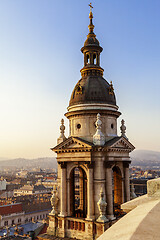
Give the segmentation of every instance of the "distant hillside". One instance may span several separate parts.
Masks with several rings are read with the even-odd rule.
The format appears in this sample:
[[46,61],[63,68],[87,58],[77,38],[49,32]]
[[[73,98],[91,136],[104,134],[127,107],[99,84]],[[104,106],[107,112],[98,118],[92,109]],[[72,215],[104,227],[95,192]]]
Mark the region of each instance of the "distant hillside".
[[18,168],[23,169],[21,168],[27,169],[36,168],[40,168],[44,169],[49,168],[57,168],[57,162],[55,157],[51,158],[45,157],[47,158],[28,159],[20,158],[16,159],[0,161],[0,169],[7,168]]
[[[28,159],[21,158],[9,160],[0,161],[0,169],[9,168],[17,168],[21,169],[23,168],[25,169],[40,168],[44,169],[49,168],[57,168],[57,163],[56,158],[52,157],[54,158],[45,157],[47,158]],[[153,167],[160,167],[160,152],[144,150],[134,150],[132,154],[131,152],[131,158],[132,162],[131,165],[134,166]]]
[[132,154],[131,152],[131,158],[132,162],[131,165],[133,166],[137,165],[135,166],[142,166],[147,167],[145,166],[152,167],[160,167],[160,152],[145,150],[135,150],[135,152],[134,150]]

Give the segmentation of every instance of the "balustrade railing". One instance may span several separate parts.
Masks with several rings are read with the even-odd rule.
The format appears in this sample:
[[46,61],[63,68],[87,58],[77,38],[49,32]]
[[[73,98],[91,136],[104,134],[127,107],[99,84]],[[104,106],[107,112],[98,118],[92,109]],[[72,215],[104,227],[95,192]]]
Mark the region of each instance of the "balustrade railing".
[[81,231],[85,231],[85,223],[80,221],[68,220],[68,229]]

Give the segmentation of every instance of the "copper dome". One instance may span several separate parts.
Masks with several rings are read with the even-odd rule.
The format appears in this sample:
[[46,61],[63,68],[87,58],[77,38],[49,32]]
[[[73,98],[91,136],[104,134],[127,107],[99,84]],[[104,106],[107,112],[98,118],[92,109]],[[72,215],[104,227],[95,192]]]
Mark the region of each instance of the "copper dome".
[[69,106],[80,104],[98,103],[107,104],[116,105],[116,100],[114,92],[113,93],[112,88],[113,86],[108,83],[103,77],[99,76],[86,76],[79,80],[75,87],[73,91],[70,99]]

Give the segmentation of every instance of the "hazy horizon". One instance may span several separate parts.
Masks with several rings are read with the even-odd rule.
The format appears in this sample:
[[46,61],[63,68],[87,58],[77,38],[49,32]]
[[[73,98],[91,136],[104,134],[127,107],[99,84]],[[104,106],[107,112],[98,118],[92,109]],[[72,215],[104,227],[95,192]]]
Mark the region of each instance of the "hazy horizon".
[[[63,116],[67,111],[69,101],[73,88],[81,77],[79,72],[83,65],[83,55],[80,51],[88,34],[89,14],[89,1],[84,0],[80,1],[27,0],[0,0],[0,31],[1,35],[0,42],[0,107],[1,111],[0,126],[0,156],[7,158],[23,158],[56,157],[50,148],[55,146],[60,133],[59,129],[61,118],[65,119],[66,134],[68,138],[68,120]],[[160,149],[160,129],[159,125],[160,111],[160,43],[160,1],[138,0],[132,1],[123,0],[119,1],[115,0],[111,1],[101,0],[92,2],[93,6],[93,23],[95,27],[94,31],[103,49],[101,56],[101,66],[104,70],[104,77],[108,82],[112,81],[119,110],[122,114],[118,120],[118,134],[120,134],[119,126],[122,119],[124,119],[127,130],[126,134],[132,144],[138,149],[157,151]]]
[[[47,158],[56,158],[56,154],[53,153],[53,156],[48,156],[40,157],[36,156],[38,157],[29,157],[31,158],[21,157],[22,156],[15,158],[6,158],[0,157],[0,161],[10,160],[21,159],[25,159],[30,160],[34,159]],[[153,154],[158,153],[156,154],[160,154],[160,151],[147,150],[141,149],[136,149],[130,154],[133,155],[134,155],[134,151],[135,152],[139,153],[137,152],[143,152],[147,153],[147,152],[151,154],[153,151]]]

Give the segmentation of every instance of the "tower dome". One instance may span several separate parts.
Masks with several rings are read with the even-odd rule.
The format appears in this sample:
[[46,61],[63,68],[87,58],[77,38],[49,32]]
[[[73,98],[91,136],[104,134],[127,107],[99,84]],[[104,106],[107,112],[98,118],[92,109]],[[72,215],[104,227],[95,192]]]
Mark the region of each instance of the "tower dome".
[[70,107],[74,105],[81,104],[87,104],[100,103],[104,104],[115,105],[116,107],[116,100],[112,83],[110,85],[103,77],[103,71],[104,71],[100,66],[100,53],[102,52],[103,48],[99,45],[99,41],[97,40],[96,36],[93,31],[94,30],[94,26],[92,22],[93,16],[92,12],[91,10],[89,15],[90,23],[88,27],[89,29],[89,33],[83,47],[82,46],[81,50],[84,55],[84,66],[81,70],[81,73],[82,77],[75,86],[70,99],[69,106]]
[[80,79],[76,85],[73,91],[70,99],[69,106],[80,104],[84,104],[97,103],[107,104],[116,105],[116,100],[115,95],[113,91],[113,87],[111,83],[110,85],[102,76],[90,75]]
[[[65,115],[69,120],[69,128],[70,136],[78,136],[87,141],[92,142],[95,134],[95,125],[97,117],[97,113],[101,115],[102,125],[102,131],[104,135],[106,141],[109,137],[113,137],[117,136],[117,118],[122,114],[118,111],[118,107],[116,104],[116,100],[114,92],[113,84],[106,81],[103,77],[103,69],[100,65],[100,54],[103,49],[100,45],[93,30],[94,30],[94,26],[92,21],[93,17],[92,10],[90,9],[89,17],[90,21],[88,28],[90,29],[83,47],[80,49],[84,56],[84,67],[80,70],[81,74],[81,78],[75,86],[70,99],[67,113]],[[92,7],[91,4],[88,6]]]

